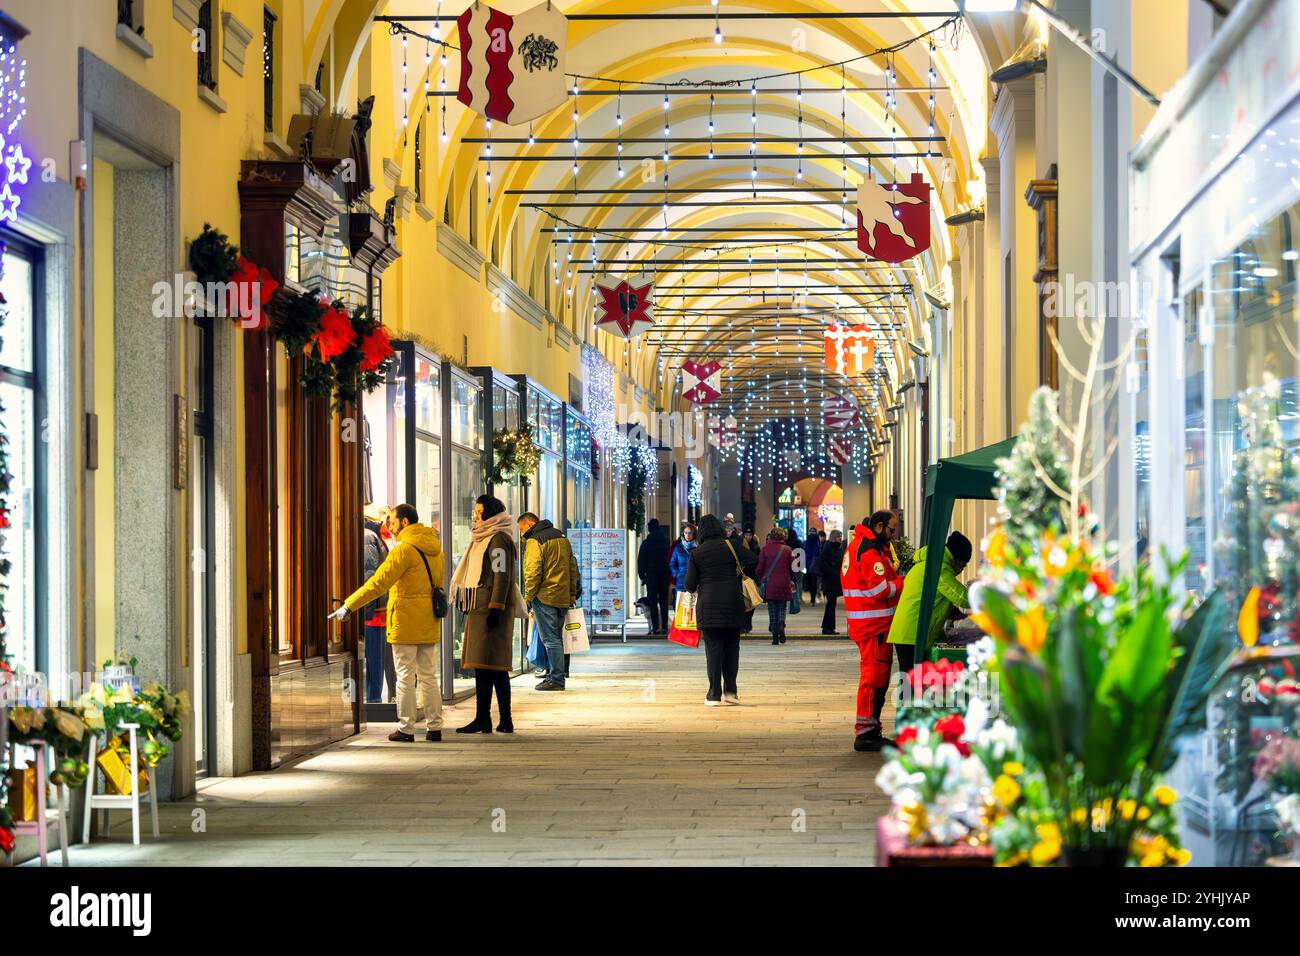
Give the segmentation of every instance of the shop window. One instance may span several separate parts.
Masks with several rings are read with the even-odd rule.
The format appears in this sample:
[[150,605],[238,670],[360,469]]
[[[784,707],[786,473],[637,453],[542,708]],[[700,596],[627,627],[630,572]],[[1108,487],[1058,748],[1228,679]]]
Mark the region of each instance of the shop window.
[[43,443],[38,442],[36,430],[43,416],[41,405],[43,390],[39,370],[45,366],[39,324],[35,317],[38,262],[36,250],[21,250],[12,242],[3,247],[1,288],[8,316],[0,330],[0,428],[7,440],[9,528],[5,536],[5,556],[10,566],[4,579],[7,590],[5,605],[6,643],[15,670],[37,670],[45,667],[46,649],[40,614],[43,587],[37,530],[40,524],[44,462]]
[[269,7],[263,7],[263,116],[264,132],[274,132],[274,109],[276,82],[276,60],[275,31],[277,18]]
[[214,91],[218,88],[215,69],[215,56],[217,40],[214,24],[215,20],[213,0],[205,0],[200,4],[198,20],[200,47],[197,53],[197,76],[199,84]]
[[144,19],[143,12],[144,0],[117,0],[117,17],[116,22],[143,37],[144,29]]

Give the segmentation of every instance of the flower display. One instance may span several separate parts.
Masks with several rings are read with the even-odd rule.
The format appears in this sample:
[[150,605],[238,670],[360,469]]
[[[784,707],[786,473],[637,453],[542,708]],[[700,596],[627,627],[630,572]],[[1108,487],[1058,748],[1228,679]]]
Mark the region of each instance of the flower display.
[[356,341],[356,334],[347,311],[337,304],[331,304],[325,306],[320,318],[319,327],[314,340],[321,361],[327,363],[348,350]]

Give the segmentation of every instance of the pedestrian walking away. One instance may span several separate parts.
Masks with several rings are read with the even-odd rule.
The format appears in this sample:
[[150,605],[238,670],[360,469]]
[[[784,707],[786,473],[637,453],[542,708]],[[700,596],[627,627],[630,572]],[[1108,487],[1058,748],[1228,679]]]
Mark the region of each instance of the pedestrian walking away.
[[328,617],[338,622],[387,593],[389,597],[386,624],[386,639],[393,647],[396,676],[396,701],[399,725],[387,738],[395,742],[412,742],[417,728],[417,682],[427,741],[441,741],[442,719],[442,696],[438,673],[438,647],[441,629],[434,603],[444,575],[442,548],[434,530],[418,522],[418,511],[411,504],[399,504],[387,515],[386,526],[397,541],[373,575]]
[[647,525],[647,533],[638,550],[637,570],[639,579],[645,587],[648,600],[646,609],[651,635],[658,636],[666,635],[670,620],[669,603],[669,541],[666,529],[661,526],[657,519],[651,518]]
[[698,524],[699,544],[690,552],[682,588],[696,596],[696,619],[705,648],[708,685],[705,702],[709,706],[740,703],[737,683],[741,635],[746,613],[742,584],[743,576],[752,575],[758,561],[752,553],[726,538],[722,523],[714,514],[701,516]]
[[837,529],[831,532],[818,558],[818,575],[825,599],[821,630],[822,635],[833,636],[837,634],[836,612],[838,601],[842,593],[841,577],[844,549],[843,532]]
[[576,605],[581,589],[578,566],[569,541],[549,520],[539,520],[536,514],[529,512],[520,516],[518,523],[524,548],[523,597],[526,605],[531,609],[547,654],[547,669],[542,680],[534,689],[541,691],[564,691],[568,676],[568,658],[563,651],[563,628],[567,611]]
[[776,527],[769,533],[767,541],[759,555],[755,574],[768,610],[769,631],[772,637],[772,645],[784,644],[786,640],[785,627],[787,610],[793,591],[793,553],[785,543],[787,534],[784,528]]

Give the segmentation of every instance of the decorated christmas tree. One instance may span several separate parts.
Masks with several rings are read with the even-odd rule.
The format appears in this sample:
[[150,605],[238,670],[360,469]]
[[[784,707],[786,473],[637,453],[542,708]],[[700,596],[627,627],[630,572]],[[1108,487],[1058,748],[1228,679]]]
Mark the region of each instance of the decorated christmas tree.
[[1042,386],[1031,396],[1027,421],[1022,426],[1011,455],[998,461],[999,478],[998,491],[999,514],[1008,545],[1017,549],[1034,546],[1045,531],[1061,532],[1069,526],[1069,498],[1072,481],[1070,471],[1060,444],[1057,392]]

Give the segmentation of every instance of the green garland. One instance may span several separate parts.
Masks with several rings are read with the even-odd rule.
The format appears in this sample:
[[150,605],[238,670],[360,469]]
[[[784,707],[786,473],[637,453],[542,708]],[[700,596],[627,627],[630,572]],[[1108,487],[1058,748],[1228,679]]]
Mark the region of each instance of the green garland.
[[634,453],[630,457],[627,470],[627,479],[626,504],[628,528],[638,535],[643,532],[645,516],[645,492],[647,480],[647,473],[639,455]]
[[530,426],[525,425],[517,430],[498,429],[494,431],[492,443],[492,464],[487,480],[492,484],[504,484],[517,479],[526,484],[531,476],[535,473],[541,461],[542,451],[532,440]]
[[202,232],[191,242],[189,252],[189,265],[196,278],[197,282],[203,285],[228,282],[238,267],[239,251],[229,240],[227,235],[214,228],[208,223],[204,223]]

